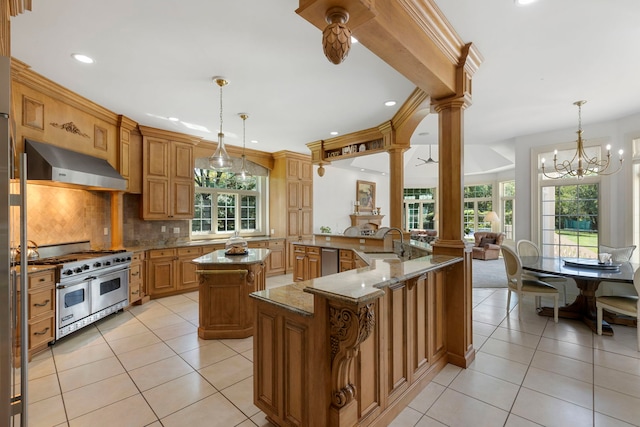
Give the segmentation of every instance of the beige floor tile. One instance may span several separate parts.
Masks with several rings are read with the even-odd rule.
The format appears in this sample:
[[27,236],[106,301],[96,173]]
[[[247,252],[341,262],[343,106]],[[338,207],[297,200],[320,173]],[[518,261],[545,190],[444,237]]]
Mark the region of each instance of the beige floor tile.
[[41,377],[28,381],[28,393],[29,401],[33,403],[61,394],[58,378],[56,374],[53,374]]
[[66,417],[64,403],[61,395],[57,395],[52,397],[29,404],[28,409],[28,423],[29,427],[50,427],[54,425],[63,424],[66,422]]
[[497,327],[496,325],[492,325],[485,323],[479,322],[474,319],[473,324],[473,333],[475,334],[479,334],[488,337],[494,332]]
[[509,412],[519,390],[519,386],[497,378],[472,370],[468,369],[462,371],[451,384],[449,388]]
[[186,426],[193,427],[225,427],[234,426],[244,421],[247,417],[227,400],[222,394],[216,393],[185,408],[161,420],[164,427],[182,427]]
[[205,340],[198,338],[197,331],[192,333],[166,340],[165,343],[173,349],[177,353],[183,353],[210,344],[215,341],[209,340]]
[[608,389],[597,386],[594,386],[595,411],[625,422],[636,425],[640,424],[640,399]]
[[407,407],[400,412],[400,413],[389,425],[389,427],[400,427],[413,426],[419,421],[423,414],[409,407]]
[[505,308],[486,305],[480,304],[473,309],[473,319],[479,322],[485,323],[493,325],[500,325],[505,318],[507,314]]
[[476,353],[475,359],[472,363],[469,368],[470,369],[504,380],[517,385],[520,385],[524,379],[528,368],[528,365],[509,360],[480,351],[481,352]]
[[253,349],[253,337],[248,337],[241,339],[221,339],[220,341],[237,352],[240,353]]
[[590,328],[583,322],[579,320],[563,319],[557,323],[552,322],[548,322],[543,335],[544,337],[590,347],[593,347],[593,337],[594,335]]
[[253,348],[252,350],[248,350],[240,354],[244,357],[253,362],[254,353],[253,352]]
[[163,427],[161,422],[159,421],[157,421],[153,423],[146,426],[144,427]]
[[106,317],[95,323],[95,327],[102,332],[119,327],[128,325],[132,323],[140,323],[131,312],[127,310],[124,311],[115,313]]
[[531,366],[544,370],[585,382],[593,384],[593,365],[589,363],[543,351],[537,351],[532,361]]
[[450,389],[447,389],[437,401],[432,406],[429,410],[426,415],[440,422],[452,427],[466,427],[470,426],[479,427],[493,427],[503,425],[507,418],[508,412],[502,410],[473,398]]
[[595,427],[637,427],[639,424],[633,425],[609,416],[596,412],[595,411],[594,416],[595,423],[594,424]]
[[193,291],[195,292],[191,292],[183,294],[186,297],[194,301],[198,302],[199,300],[199,291]]
[[158,302],[160,300],[156,299],[144,304],[132,307],[128,311],[134,315],[138,319],[149,318],[161,315],[170,314],[171,312],[168,308]]
[[63,371],[58,374],[61,390],[66,392],[124,373],[125,371],[119,360],[114,356]]
[[145,332],[131,336],[109,341],[109,345],[113,350],[115,354],[121,354],[154,344],[158,343],[161,341],[153,332],[146,330]]
[[543,337],[540,342],[538,349],[544,351],[582,361],[588,363],[593,363],[593,348]]
[[39,354],[35,355],[28,365],[28,374],[29,380],[31,380],[56,373],[56,370],[53,355],[51,348],[47,348],[46,350]]
[[476,351],[480,350],[485,341],[489,338],[488,337],[481,335],[475,334],[474,332],[473,337],[473,345]]
[[236,355],[236,352],[225,345],[217,341],[211,343],[198,348],[179,354],[186,362],[196,369],[201,369],[205,367],[228,358]]
[[596,365],[614,369],[629,373],[640,377],[640,359],[619,354],[596,349],[594,352],[594,364]]
[[636,329],[613,324],[614,336],[594,336],[594,347],[598,349],[603,350],[635,358],[640,358],[640,352],[638,352],[636,333],[637,333]]
[[503,327],[498,327],[495,331],[491,336],[491,338],[497,339],[511,343],[520,345],[526,347],[535,349],[537,347],[540,340],[540,335],[531,334],[521,331],[512,329],[508,329]]
[[121,400],[139,394],[138,390],[133,382],[127,374],[122,374],[64,393],[63,394],[67,415],[70,420]]
[[606,388],[638,398],[640,398],[640,376],[633,375],[617,370],[596,365],[594,368],[594,384],[597,386]]
[[[216,393],[215,388],[196,372],[193,372],[180,377],[143,392],[143,395],[159,418],[163,418]],[[190,425],[186,423],[182,425]]]
[[534,310],[533,305],[530,311],[523,312],[522,319],[518,319],[517,308],[511,311],[509,316],[499,325],[505,328],[517,330],[528,333],[541,336],[543,333],[549,318],[537,315]]
[[185,335],[193,334],[197,334],[197,327],[191,323],[185,320],[184,321],[162,328],[158,328],[153,331],[159,338],[165,341]]
[[484,352],[516,362],[524,364],[529,364],[534,354],[535,350],[530,348],[510,343],[492,338],[489,338],[483,345],[481,352]]
[[504,427],[538,427],[541,425],[528,420],[527,420],[512,413],[511,413],[508,418],[506,422]]
[[136,319],[135,321],[132,321],[125,325],[119,327],[106,330],[102,332],[104,337],[107,342],[111,342],[117,340],[138,335],[144,333],[148,333],[149,329],[141,322]]
[[130,370],[129,374],[140,390],[145,391],[159,385],[190,373],[194,372],[194,369],[180,357],[176,355],[144,366],[136,369]]
[[255,427],[255,424],[249,419],[248,419],[243,422],[237,425],[236,427]]
[[580,426],[585,427],[593,425],[593,412],[581,406],[534,391],[523,387],[517,396],[516,401],[512,409],[512,414],[516,415],[544,426],[553,427]]
[[183,294],[180,295],[170,296],[157,299],[156,301],[160,304],[168,308],[175,309],[173,308],[177,305],[188,303],[192,303],[194,301],[189,298]]
[[444,386],[448,386],[463,369],[452,364],[448,364],[434,377],[433,382]]
[[89,325],[84,328],[58,340],[56,342],[53,348],[55,354],[56,351],[63,352],[70,352],[93,345],[99,344],[103,344],[106,342],[98,329],[93,325]]
[[426,413],[433,404],[441,395],[445,391],[446,387],[443,386],[432,381],[410,402],[408,406],[422,413],[422,414]]
[[251,416],[251,420],[256,426],[263,427],[276,427],[276,426],[268,421],[264,413],[260,411],[260,412],[252,417]]
[[142,323],[146,325],[149,329],[154,330],[166,327],[171,325],[178,324],[184,321],[185,319],[177,314],[173,313],[164,315],[156,316],[149,318],[141,319]]
[[558,398],[589,409],[593,409],[593,388],[592,384],[533,367],[530,367],[523,383],[523,387]]
[[114,403],[74,419],[70,420],[70,427],[109,427],[113,426],[116,419],[115,425],[125,425],[128,427],[142,427],[147,426],[158,419],[141,395],[138,394]]
[[129,371],[176,355],[174,351],[164,343],[160,343],[154,344],[128,352],[117,355],[119,359],[125,368]]
[[419,421],[415,426],[416,427],[446,427],[446,425],[441,423],[438,421],[430,417],[425,415]]
[[255,415],[261,411],[253,403],[253,378],[252,376],[222,390],[222,394],[230,401],[248,417]]
[[191,299],[185,297],[182,301],[171,305],[167,306],[170,310],[177,314],[180,314],[184,312],[188,312],[194,309],[199,311],[199,304]]
[[208,380],[217,390],[222,390],[240,381],[253,375],[253,363],[249,361],[241,355],[236,355],[199,370],[200,374]]
[[62,347],[54,347],[53,352],[57,371],[59,372],[96,361],[112,357],[115,355],[106,342],[100,344],[96,344],[78,348],[74,350],[67,351],[67,349]]

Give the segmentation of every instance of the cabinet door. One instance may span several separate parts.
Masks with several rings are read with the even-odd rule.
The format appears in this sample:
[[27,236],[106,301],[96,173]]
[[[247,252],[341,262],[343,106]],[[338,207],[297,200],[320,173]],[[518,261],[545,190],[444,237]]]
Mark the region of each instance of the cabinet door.
[[179,290],[194,289],[198,289],[198,278],[196,272],[198,265],[192,262],[193,257],[184,257],[179,259],[178,266],[178,279],[175,287]]
[[174,257],[154,259],[149,260],[149,267],[147,281],[148,292],[152,297],[172,292],[176,290],[174,282],[175,266]]
[[314,247],[307,247],[308,267],[308,274],[307,279],[312,279],[316,278],[321,277],[321,259],[320,248]]
[[300,246],[294,246],[294,254],[293,277],[293,281],[301,281],[305,280],[308,276],[308,259],[304,247]]
[[193,155],[193,149],[191,145],[172,141],[172,179],[187,180],[193,181],[193,162],[194,164]]
[[301,238],[302,234],[300,219],[300,211],[297,209],[291,209],[287,211],[287,236],[293,238]]
[[311,209],[313,205],[313,190],[312,192],[313,185],[313,181],[303,181],[299,183],[299,194],[300,208],[305,209]]
[[169,208],[169,181],[165,179],[148,178],[144,183],[143,198],[143,205],[144,207],[143,218],[148,219],[161,219],[166,218],[170,215]]
[[301,182],[295,181],[287,181],[287,209],[297,209],[301,207],[300,204]]
[[190,180],[174,180],[172,187],[172,203],[173,201],[171,216],[172,219],[192,219],[194,215],[194,203],[195,191],[193,178]]
[[313,233],[313,211],[311,210],[304,209],[299,212],[299,223],[300,231],[302,236],[311,236]]
[[289,158],[288,160],[287,158],[287,177],[285,178],[290,179],[297,180],[301,178],[300,165],[301,161],[298,159],[293,159]]
[[147,137],[144,144],[144,159],[146,168],[144,168],[145,178],[150,177],[169,179],[170,168],[169,157],[169,140]]
[[301,178],[302,180],[311,181],[313,180],[313,167],[311,162],[309,161],[301,161],[300,164],[300,172]]

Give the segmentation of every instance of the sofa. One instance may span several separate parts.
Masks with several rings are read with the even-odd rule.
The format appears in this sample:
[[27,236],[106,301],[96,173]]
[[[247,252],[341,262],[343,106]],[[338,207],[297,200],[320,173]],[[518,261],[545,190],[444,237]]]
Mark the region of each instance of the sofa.
[[475,242],[472,251],[472,255],[473,259],[490,260],[494,260],[499,258],[501,246],[506,235],[504,233],[490,232],[476,232],[474,235]]

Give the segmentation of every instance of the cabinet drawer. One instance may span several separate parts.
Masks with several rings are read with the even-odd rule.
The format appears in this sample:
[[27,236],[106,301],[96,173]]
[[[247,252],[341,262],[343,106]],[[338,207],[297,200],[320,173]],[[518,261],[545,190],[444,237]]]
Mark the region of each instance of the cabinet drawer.
[[54,285],[55,270],[50,270],[48,271],[40,272],[36,273],[32,273],[28,275],[28,289],[49,285]]
[[130,302],[134,302],[140,298],[140,284],[139,282],[133,283],[135,282],[131,282],[130,284],[129,282],[129,298]]
[[174,249],[157,249],[155,250],[151,250],[148,252],[149,256],[149,258],[156,258],[176,256],[176,250]]
[[297,253],[305,254],[305,248],[304,246],[294,245],[294,252]]
[[141,277],[141,265],[139,264],[134,264],[136,265],[131,265],[129,273],[129,279],[130,283],[136,282],[140,282],[139,281]]
[[270,241],[268,244],[268,248],[275,248],[284,247],[284,240],[279,240],[277,241]]
[[54,317],[52,316],[47,318],[46,318],[29,324],[29,348],[34,348],[42,344],[50,342],[54,339]]
[[54,307],[55,289],[52,287],[42,290],[28,291],[29,319],[31,319],[44,313],[53,313]]
[[144,253],[142,252],[137,252],[132,255],[132,263],[141,262],[144,258]]
[[262,242],[248,242],[248,246],[251,248],[267,248],[268,246],[268,242],[264,241],[260,241]]
[[320,255],[321,251],[321,248],[317,247],[308,247],[307,246],[306,251],[309,254]]
[[201,255],[202,253],[203,248],[201,247],[185,247],[181,248],[178,248],[178,256],[197,255]]
[[350,250],[340,250],[340,259],[343,260],[352,260],[353,258],[353,252]]

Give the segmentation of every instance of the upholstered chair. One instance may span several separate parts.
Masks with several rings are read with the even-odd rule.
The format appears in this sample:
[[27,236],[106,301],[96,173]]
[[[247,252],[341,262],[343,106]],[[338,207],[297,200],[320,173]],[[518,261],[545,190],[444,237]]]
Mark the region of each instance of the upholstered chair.
[[[596,296],[606,295],[604,296],[621,295],[634,295],[634,289],[627,284],[622,284],[617,282],[601,281]],[[614,262],[629,262],[636,247],[635,245],[623,247],[613,247],[601,244],[598,248],[598,253],[607,253],[611,254],[611,260]]]
[[[600,296],[596,298],[597,320],[597,331],[598,335],[602,335],[603,308],[604,309],[624,315],[634,317],[638,319],[640,315],[640,300],[638,296]],[[634,275],[634,286],[637,292],[640,296],[640,269],[637,269]],[[640,327],[637,327],[638,350],[640,353]]]
[[[523,271],[523,278],[527,279],[538,280],[548,283],[556,287],[561,286],[563,291],[563,304],[567,306],[566,287],[568,283],[568,279],[564,277],[529,271]],[[535,258],[536,262],[540,257],[540,251],[538,246],[533,241],[522,239],[517,242],[516,250],[521,259],[525,257],[531,259]]]
[[499,259],[500,249],[505,237],[505,233],[485,232],[476,232],[474,235],[475,243],[472,249],[472,256],[474,259],[491,260]]

